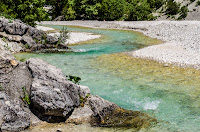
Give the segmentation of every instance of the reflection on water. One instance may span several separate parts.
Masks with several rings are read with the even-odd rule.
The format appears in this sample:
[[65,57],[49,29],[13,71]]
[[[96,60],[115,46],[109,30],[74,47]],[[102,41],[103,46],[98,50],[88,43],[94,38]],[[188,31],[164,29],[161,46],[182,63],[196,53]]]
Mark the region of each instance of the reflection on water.
[[[129,51],[140,48],[146,45],[147,39],[149,43],[156,41],[145,37],[131,31],[113,30],[78,28],[69,27],[68,30],[90,32],[107,36],[102,39],[97,41],[92,44],[72,46],[74,53],[54,54],[17,54],[16,57],[21,58],[23,57],[28,58],[32,57],[41,58],[61,69],[67,75],[74,75],[82,78],[81,85],[89,86],[93,94],[96,94],[119,105],[120,106],[127,109],[144,111],[149,113],[162,121],[148,131],[185,131],[187,132],[200,131],[200,95],[200,85],[199,81],[200,77],[200,71],[192,69],[184,69],[168,65],[168,66],[153,61],[142,59],[133,58],[121,52]],[[117,130],[106,128],[88,128],[84,131],[115,131]],[[75,126],[70,129],[76,129],[76,127],[86,127],[82,125]],[[56,28],[63,28],[60,26],[50,26]],[[120,130],[123,131],[134,131],[133,130],[126,130]]]

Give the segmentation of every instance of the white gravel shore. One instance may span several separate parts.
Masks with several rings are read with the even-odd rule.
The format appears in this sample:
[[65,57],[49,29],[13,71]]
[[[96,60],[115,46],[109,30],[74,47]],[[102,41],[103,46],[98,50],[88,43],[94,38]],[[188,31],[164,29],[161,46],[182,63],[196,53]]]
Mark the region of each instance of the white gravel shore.
[[[77,43],[86,41],[99,38],[102,36],[100,35],[96,35],[91,33],[83,32],[69,32],[69,37],[66,42],[66,44],[75,44]],[[53,28],[41,26],[37,26],[37,29],[45,31],[54,31],[55,29]],[[48,34],[54,36],[58,36],[61,34],[57,32],[58,33],[50,33]]]
[[130,29],[142,32],[143,33],[148,36],[160,39],[166,42],[164,44],[151,46],[135,51],[130,52],[132,56],[137,57],[150,59],[158,61],[164,63],[168,63],[175,64],[181,66],[191,66],[195,68],[200,69],[200,21],[137,21],[133,22],[117,21],[109,22],[89,21],[58,21],[54,22],[42,22],[42,24],[68,25],[82,26],[86,27],[99,28],[105,28]]

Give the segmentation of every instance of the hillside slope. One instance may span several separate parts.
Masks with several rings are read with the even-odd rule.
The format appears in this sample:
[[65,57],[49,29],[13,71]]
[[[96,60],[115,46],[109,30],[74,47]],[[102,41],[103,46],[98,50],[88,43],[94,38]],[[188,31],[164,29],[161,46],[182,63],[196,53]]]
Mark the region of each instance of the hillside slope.
[[[173,1],[177,2],[178,5],[180,5],[180,10],[182,6],[183,8],[184,6],[187,7],[188,11],[187,12],[187,16],[182,20],[200,20],[200,12],[199,14],[200,8],[200,1],[198,0],[194,0],[192,3],[192,0],[175,0]],[[180,11],[178,14],[174,15],[167,15],[166,12],[167,8],[167,4],[165,4],[154,13],[153,14],[158,17],[157,20],[170,20],[179,19],[177,18],[181,15]]]

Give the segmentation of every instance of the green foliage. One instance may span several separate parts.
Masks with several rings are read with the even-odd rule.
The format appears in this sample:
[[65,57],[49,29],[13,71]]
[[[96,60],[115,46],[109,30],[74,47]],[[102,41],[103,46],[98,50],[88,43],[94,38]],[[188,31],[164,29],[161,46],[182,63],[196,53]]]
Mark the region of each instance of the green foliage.
[[20,62],[25,62],[26,60],[26,58],[20,58]]
[[164,0],[147,0],[147,4],[148,2],[150,6],[150,8],[154,9],[158,9],[164,4]]
[[165,2],[165,0],[47,0],[47,2],[45,3],[52,5],[53,7],[52,15],[53,17],[54,18],[58,16],[63,15],[64,16],[66,20],[95,20],[108,20],[106,21],[113,20],[153,20],[156,18],[152,16],[152,11],[153,11],[161,7]]
[[63,9],[69,0],[46,0],[46,4],[48,4],[52,6],[54,8],[50,11],[51,13],[49,14],[53,17],[51,18],[54,19],[59,16],[60,16],[63,10]]
[[179,5],[176,1],[172,0],[170,0],[167,2],[167,7],[165,8],[167,8],[165,13],[167,14],[165,15],[177,15],[180,11],[180,3]]
[[[81,78],[79,77],[68,75],[70,76],[65,76],[69,79],[67,80],[69,80],[76,84],[79,84],[81,80]],[[69,77],[70,78],[68,78],[68,77]]]
[[31,103],[28,93],[27,95],[26,88],[24,87],[22,88],[24,96],[23,99],[24,103],[25,103],[29,105],[31,104]]
[[152,20],[156,18],[152,16],[154,15],[151,15],[152,12],[149,4],[144,1],[145,2],[141,2],[140,4],[130,2],[132,3],[130,5],[129,3],[128,12],[129,10],[128,14],[128,18],[126,20],[140,21],[143,20]]
[[7,15],[3,15],[6,16],[10,16],[8,17],[19,19],[28,24],[32,26],[36,26],[35,21],[39,21],[48,19],[48,17],[43,8],[44,4],[45,4],[45,0],[11,0],[1,0],[0,5],[0,12]]
[[100,9],[99,14],[100,20],[117,20],[124,16],[126,5],[126,1],[124,0],[117,0],[119,1],[113,0],[102,0],[102,1],[101,5],[102,3],[101,11]]
[[196,6],[199,6],[200,5],[200,1],[197,1]]
[[7,39],[4,37],[2,39],[5,43]]
[[60,35],[58,39],[57,45],[62,44],[64,44],[68,38],[68,31],[66,26],[63,26],[62,30],[60,30]]
[[24,46],[26,49],[30,49],[31,48],[29,44],[26,43]]
[[61,13],[61,15],[64,15],[66,20],[72,20],[76,19],[76,14],[77,16],[75,9],[75,7],[76,3],[75,5],[74,0],[69,0],[64,7]]
[[80,106],[83,107],[84,107],[85,101],[86,103],[88,96],[89,98],[89,94],[88,93],[84,99],[82,96],[78,96],[80,97]]
[[190,0],[191,3],[195,1],[196,0]]
[[184,19],[187,15],[187,14],[189,11],[187,7],[186,6],[182,6],[180,10],[180,17],[179,15],[178,20]]
[[6,45],[3,46],[8,50],[11,50],[11,48],[8,44],[7,42]]
[[4,89],[0,84],[0,91],[3,91]]

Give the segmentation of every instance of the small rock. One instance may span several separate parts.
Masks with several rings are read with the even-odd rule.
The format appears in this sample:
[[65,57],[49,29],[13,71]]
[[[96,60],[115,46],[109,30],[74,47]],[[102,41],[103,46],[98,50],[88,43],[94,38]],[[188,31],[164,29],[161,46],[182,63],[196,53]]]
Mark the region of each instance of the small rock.
[[16,67],[19,63],[15,60],[10,60],[11,65],[14,67]]
[[55,131],[58,132],[62,132],[62,130],[63,129],[59,128]]

